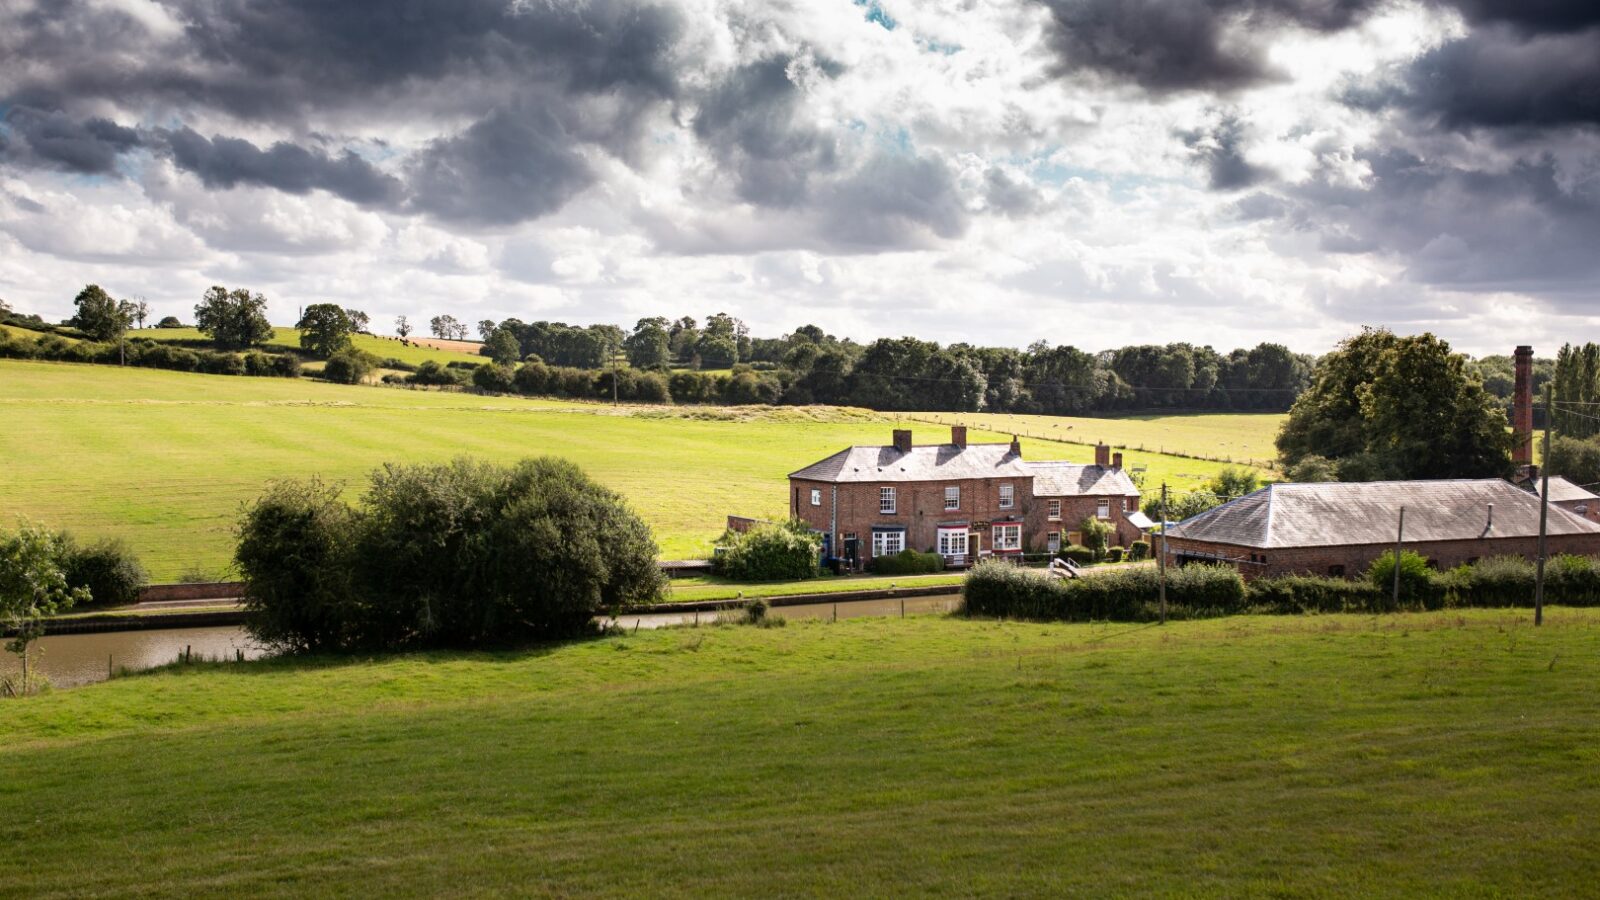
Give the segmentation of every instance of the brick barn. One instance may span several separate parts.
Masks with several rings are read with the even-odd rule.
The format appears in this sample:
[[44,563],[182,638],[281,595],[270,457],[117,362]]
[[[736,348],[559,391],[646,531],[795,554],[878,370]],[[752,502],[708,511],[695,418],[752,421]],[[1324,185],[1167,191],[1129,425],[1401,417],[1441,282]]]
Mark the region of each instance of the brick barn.
[[[1593,521],[1600,521],[1600,497],[1560,476],[1552,476],[1549,480],[1550,502],[1552,506],[1556,506]],[[1543,484],[1535,473],[1528,486],[1537,496]]]
[[849,447],[790,475],[791,513],[825,535],[824,552],[862,565],[873,557],[909,549],[938,552],[950,566],[963,566],[989,554],[1020,555],[1024,552],[1052,552],[1078,540],[1080,524],[1091,516],[1112,526],[1111,544],[1125,545],[1141,537],[1138,514],[1140,493],[1122,467],[1121,455],[1097,445],[1095,464],[1023,460],[1021,442],[968,444],[966,428],[956,425],[947,444],[915,445],[910,430],[895,430],[891,445]]
[[[1394,548],[1400,509],[1405,508],[1403,548],[1421,554],[1441,569],[1493,556],[1536,557],[1540,501],[1535,495],[1499,478],[1396,482],[1275,484],[1170,526],[1167,539],[1168,564],[1221,561],[1234,564],[1245,577],[1309,574],[1355,577],[1363,573],[1377,557]],[[1548,553],[1600,554],[1600,524],[1551,503],[1548,515]]]

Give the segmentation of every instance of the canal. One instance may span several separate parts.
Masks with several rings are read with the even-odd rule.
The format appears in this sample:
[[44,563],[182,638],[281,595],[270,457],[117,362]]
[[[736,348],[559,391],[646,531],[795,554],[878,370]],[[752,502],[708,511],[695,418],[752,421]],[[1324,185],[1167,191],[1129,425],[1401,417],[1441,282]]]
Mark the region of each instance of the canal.
[[[72,687],[106,680],[114,669],[136,671],[174,662],[187,651],[195,659],[256,659],[265,655],[265,650],[253,642],[240,626],[226,626],[62,635],[47,635],[34,644],[33,663],[56,687]],[[771,608],[769,615],[791,619],[813,619],[879,617],[950,612],[958,606],[959,594],[792,605]],[[738,616],[739,610],[720,612],[653,613],[618,617],[616,626],[629,630],[715,623],[719,616]],[[13,654],[0,654],[0,673],[15,674],[21,667]]]

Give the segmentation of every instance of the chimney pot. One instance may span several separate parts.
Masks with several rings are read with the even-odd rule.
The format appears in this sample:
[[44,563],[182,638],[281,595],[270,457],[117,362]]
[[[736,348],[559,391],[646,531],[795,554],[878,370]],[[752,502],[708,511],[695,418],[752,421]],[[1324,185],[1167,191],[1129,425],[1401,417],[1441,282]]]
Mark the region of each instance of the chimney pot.
[[908,453],[912,450],[913,444],[912,431],[907,429],[895,429],[893,432],[893,444],[896,450],[902,453]]
[[967,428],[964,426],[952,426],[951,431],[951,443],[959,448],[966,448],[968,443],[967,434]]

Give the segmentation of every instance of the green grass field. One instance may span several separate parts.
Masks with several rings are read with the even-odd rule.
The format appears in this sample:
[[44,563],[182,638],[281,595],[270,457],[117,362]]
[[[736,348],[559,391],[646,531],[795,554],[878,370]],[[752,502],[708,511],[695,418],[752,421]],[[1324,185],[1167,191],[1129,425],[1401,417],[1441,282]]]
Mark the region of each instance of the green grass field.
[[1274,441],[1286,415],[1275,413],[1211,413],[1149,414],[1100,418],[971,413],[918,413],[917,418],[940,423],[964,423],[991,431],[1035,436],[1091,445],[1102,442],[1130,449],[1237,462],[1260,468],[1270,466],[1277,457]]
[[[352,337],[353,346],[381,358],[393,358],[414,365],[430,360],[446,363],[453,361],[480,363],[485,359],[479,355],[416,345],[405,346],[396,338],[358,333]],[[160,341],[199,342],[204,343],[210,340],[194,328],[159,329],[149,328],[129,332],[130,337]],[[274,336],[265,344],[265,349],[278,351],[287,350],[300,351],[300,330],[290,327],[274,327]]]
[[[122,536],[142,556],[156,581],[174,580],[193,567],[218,576],[231,556],[231,532],[240,505],[273,478],[320,476],[362,490],[366,473],[385,462],[441,461],[464,454],[505,461],[544,454],[567,456],[626,497],[654,528],[664,557],[703,557],[729,515],[782,516],[787,508],[787,474],[852,443],[886,444],[893,423],[874,413],[826,408],[730,409],[695,407],[625,407],[260,378],[229,378],[154,370],[0,360],[0,458],[6,461],[6,477],[0,481],[0,521],[24,516],[89,537]],[[1167,477],[1179,489],[1213,476],[1221,464],[1131,452],[1127,464],[1149,466],[1152,485]],[[1090,447],[1027,440],[1027,457],[1090,460]],[[945,440],[938,426],[918,425],[924,441]],[[973,440],[1004,440],[1002,435],[973,433]]]
[[0,704],[7,776],[0,781],[0,896],[417,896],[448,895],[761,896],[1584,896],[1600,870],[1599,612],[1558,609],[1535,631],[1525,610],[1354,617],[1239,618],[1159,626],[996,623],[927,616],[645,632],[525,652],[195,666]]

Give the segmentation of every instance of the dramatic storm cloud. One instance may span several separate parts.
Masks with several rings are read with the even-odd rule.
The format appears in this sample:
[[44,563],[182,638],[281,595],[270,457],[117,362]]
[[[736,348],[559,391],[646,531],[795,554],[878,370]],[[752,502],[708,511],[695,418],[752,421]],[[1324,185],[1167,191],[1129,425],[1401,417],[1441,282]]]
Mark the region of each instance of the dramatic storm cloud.
[[1275,340],[1318,351],[1365,323],[1438,331],[1474,351],[1571,339],[1600,321],[1600,7],[1588,2],[1488,0],[804,0],[783,4],[728,0],[17,0],[0,6],[0,296],[20,308],[60,317],[90,280],[184,317],[206,285],[223,282],[266,292],[279,321],[322,299],[363,307],[380,323],[396,315],[612,321],[730,311],[768,334],[809,322],[862,338],[893,335],[1024,345],[1039,339],[1096,348],[1135,341],[1195,340],[1227,346]]

